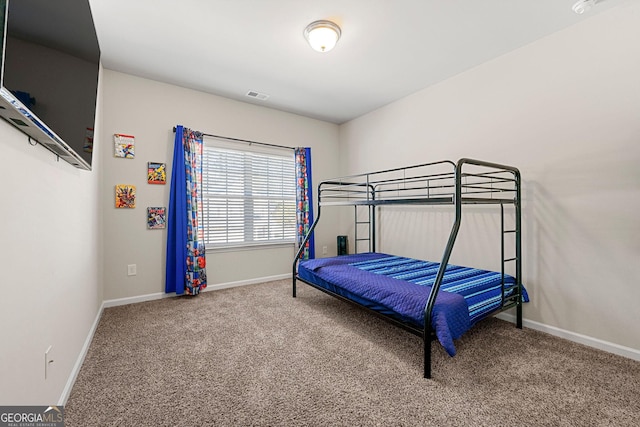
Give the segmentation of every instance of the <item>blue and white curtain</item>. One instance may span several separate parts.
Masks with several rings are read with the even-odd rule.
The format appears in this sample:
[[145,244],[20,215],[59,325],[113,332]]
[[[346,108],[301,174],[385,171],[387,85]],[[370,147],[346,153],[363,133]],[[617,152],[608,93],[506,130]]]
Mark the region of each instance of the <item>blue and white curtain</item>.
[[[296,207],[297,229],[297,244],[299,248],[313,223],[313,208],[312,185],[311,152],[310,148],[299,147],[295,149],[296,179],[297,177],[296,188]],[[306,243],[303,251],[300,255],[301,259],[315,259],[314,240],[313,233],[310,238]]]
[[174,152],[167,224],[168,233],[166,259],[166,272],[165,293],[196,295],[207,286],[205,248],[200,218],[202,214],[202,171],[203,137],[201,132],[194,131],[179,125],[176,129],[174,145]]

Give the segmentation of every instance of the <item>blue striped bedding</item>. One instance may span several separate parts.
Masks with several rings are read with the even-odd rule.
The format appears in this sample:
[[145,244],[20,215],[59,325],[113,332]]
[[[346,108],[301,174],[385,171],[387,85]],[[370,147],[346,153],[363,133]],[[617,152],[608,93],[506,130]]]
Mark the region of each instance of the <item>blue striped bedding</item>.
[[[439,267],[438,263],[378,253],[364,253],[329,258],[301,261],[298,267],[298,275],[301,279],[319,286],[352,300],[364,306],[420,328],[424,327],[424,310],[429,293]],[[453,356],[456,352],[453,340],[458,338],[478,321],[501,307],[501,287],[502,277],[500,273],[448,264],[432,315],[432,324],[438,339],[448,353]],[[515,278],[505,274],[505,283],[507,287],[515,283]],[[523,300],[528,302],[528,297],[523,287]]]

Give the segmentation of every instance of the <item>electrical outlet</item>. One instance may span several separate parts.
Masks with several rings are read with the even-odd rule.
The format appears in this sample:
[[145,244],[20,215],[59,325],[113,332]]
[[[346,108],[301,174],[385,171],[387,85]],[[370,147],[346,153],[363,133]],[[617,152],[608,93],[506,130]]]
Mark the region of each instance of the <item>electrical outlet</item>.
[[137,265],[135,264],[131,264],[127,266],[127,272],[128,276],[135,276],[137,273]]
[[325,244],[325,246],[322,246],[322,254],[325,255],[328,253],[328,248]]
[[45,352],[44,355],[45,362],[44,373],[45,380],[47,379],[50,366],[54,361],[51,357],[51,355],[52,345],[50,345]]

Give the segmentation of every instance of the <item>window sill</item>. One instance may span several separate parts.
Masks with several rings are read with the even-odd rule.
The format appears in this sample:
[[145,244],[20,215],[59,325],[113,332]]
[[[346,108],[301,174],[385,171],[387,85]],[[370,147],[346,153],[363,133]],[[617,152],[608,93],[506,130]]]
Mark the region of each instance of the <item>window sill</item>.
[[251,251],[273,249],[284,248],[289,247],[295,249],[295,242],[288,242],[286,243],[264,243],[242,244],[232,246],[206,247],[206,253],[217,253],[230,252],[247,251]]

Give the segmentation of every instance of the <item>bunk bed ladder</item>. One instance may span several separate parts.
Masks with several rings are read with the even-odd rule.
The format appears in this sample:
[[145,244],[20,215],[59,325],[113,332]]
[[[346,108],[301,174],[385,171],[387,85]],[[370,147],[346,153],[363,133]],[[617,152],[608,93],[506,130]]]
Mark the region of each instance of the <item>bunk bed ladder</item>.
[[[354,234],[355,242],[354,253],[359,253],[360,242],[367,242],[368,252],[375,252],[375,243],[373,238],[372,240],[374,220],[374,211],[375,207],[371,205],[354,205],[354,221],[355,227]],[[361,237],[362,234],[357,231],[366,224],[366,237]],[[364,220],[358,217],[362,212],[362,207],[367,209],[365,213],[366,217]]]
[[517,257],[506,258],[505,249],[505,240],[507,235],[511,234],[515,235],[520,230],[514,229],[505,230],[505,221],[504,204],[500,203],[501,227],[501,283],[502,289],[501,300],[501,307],[506,308],[509,306],[513,306],[517,303],[511,295],[511,297],[507,297],[508,292],[515,288],[518,285],[512,284],[505,286],[505,272],[507,263],[517,261]]

